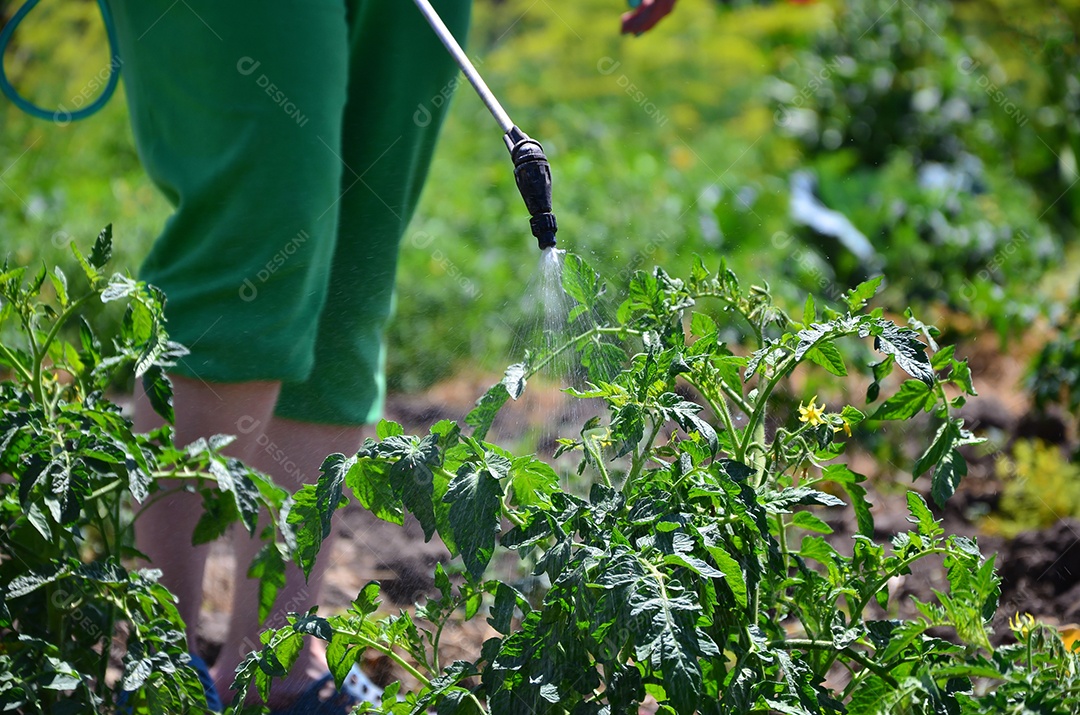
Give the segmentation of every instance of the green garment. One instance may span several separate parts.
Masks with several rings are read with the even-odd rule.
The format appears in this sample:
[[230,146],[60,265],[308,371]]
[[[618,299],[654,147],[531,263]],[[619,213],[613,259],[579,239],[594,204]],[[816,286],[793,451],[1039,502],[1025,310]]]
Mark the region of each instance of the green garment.
[[[385,393],[383,332],[392,310],[399,242],[414,211],[458,72],[450,57],[411,0],[329,0],[242,2],[219,0],[113,0],[126,91],[138,150],[147,172],[176,209],[141,268],[141,278],[164,289],[169,333],[191,350],[176,372],[208,382],[283,381],[277,415],[300,421],[348,425],[371,423],[381,415]],[[457,38],[463,39],[469,23],[470,0],[436,0],[435,6]]]

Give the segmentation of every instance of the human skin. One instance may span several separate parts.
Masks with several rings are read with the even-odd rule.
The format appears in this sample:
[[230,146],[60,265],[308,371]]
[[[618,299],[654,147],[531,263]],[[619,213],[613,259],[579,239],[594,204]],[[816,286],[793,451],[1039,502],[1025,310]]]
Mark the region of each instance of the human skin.
[[660,20],[671,12],[677,0],[643,0],[638,7],[622,15],[621,20],[621,33],[626,34],[635,34],[640,35],[655,26]]
[[[355,454],[363,439],[363,427],[303,423],[272,416],[280,388],[278,382],[214,383],[174,375],[175,443],[180,446],[221,433],[237,436],[223,451],[272,477],[276,483],[291,491],[317,479],[324,457],[334,453]],[[194,649],[203,599],[203,580],[209,545],[191,546],[190,539],[202,511],[201,497],[193,493],[179,493],[150,505],[136,524],[137,546],[162,573],[161,581],[178,599],[178,609],[186,624],[189,647]],[[226,704],[236,666],[259,642],[258,581],[243,576],[262,543],[238,528],[231,536],[236,563],[232,614],[228,633],[211,674]],[[327,669],[321,651],[310,648],[303,651],[287,677],[275,683],[268,706],[285,708]],[[326,556],[317,562],[307,582],[298,568],[289,565],[286,584],[279,594],[275,614],[286,604],[290,611],[304,611],[318,603],[319,589],[329,562]],[[159,427],[161,422],[141,389],[136,396],[135,429],[143,433]]]

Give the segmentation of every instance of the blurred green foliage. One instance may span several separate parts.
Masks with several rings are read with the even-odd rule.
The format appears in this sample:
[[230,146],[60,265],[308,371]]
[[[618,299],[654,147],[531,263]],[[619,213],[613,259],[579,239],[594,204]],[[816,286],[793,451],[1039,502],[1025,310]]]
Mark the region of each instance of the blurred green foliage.
[[[1036,286],[1074,230],[1080,89],[1075,31],[1080,13],[1078,0],[1047,5],[1031,0],[976,0],[959,4],[878,0],[804,3],[681,2],[671,16],[642,38],[618,36],[619,2],[477,1],[469,47],[479,69],[519,126],[543,143],[552,163],[560,245],[587,257],[617,292],[624,292],[633,269],[662,264],[673,273],[688,271],[694,254],[723,255],[737,272],[768,280],[781,303],[807,291],[838,297],[868,272],[840,246],[790,218],[792,173],[807,171],[823,204],[844,214],[873,245],[887,279],[886,303],[943,304],[972,314],[979,330],[987,323],[1006,336],[1048,309]],[[519,338],[536,315],[538,258],[499,132],[471,91],[463,86],[454,102],[420,210],[403,243],[397,317],[390,329],[390,381],[398,389],[419,389],[462,368],[495,369],[524,350]],[[91,235],[110,220],[116,224],[120,262],[134,270],[169,211],[139,168],[120,94],[104,112],[84,123],[59,127],[4,109],[0,149],[8,160],[0,193],[0,237],[20,263],[38,257],[64,264],[67,239]],[[95,5],[85,1],[42,5],[21,28],[5,66],[25,93],[44,104],[71,101],[108,60]]]
[[1080,468],[1066,457],[1059,446],[1047,444],[1039,440],[1019,440],[1014,445],[1010,456],[1000,456],[996,463],[996,472],[1003,485],[1001,500],[993,514],[987,517],[983,523],[984,531],[1012,538],[1024,531],[1044,529],[1064,518],[1080,517]]

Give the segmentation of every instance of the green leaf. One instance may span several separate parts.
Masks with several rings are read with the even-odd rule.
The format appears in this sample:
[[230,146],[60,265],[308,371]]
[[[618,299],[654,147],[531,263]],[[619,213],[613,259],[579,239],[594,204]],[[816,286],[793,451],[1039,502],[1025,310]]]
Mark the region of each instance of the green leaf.
[[112,253],[112,223],[105,226],[99,233],[97,237],[89,258],[90,264],[94,267],[100,269],[111,259]]
[[[676,393],[669,392],[663,394],[658,398],[657,403],[664,418],[675,421],[687,434],[697,431],[709,446],[711,452],[715,454],[719,447],[718,438],[714,429],[709,423],[697,416],[703,407],[695,403],[685,400]],[[611,428],[615,429],[614,421]]]
[[649,664],[653,670],[662,673],[663,684],[670,698],[670,704],[679,714],[696,712],[702,693],[702,675],[698,660],[699,655],[719,655],[719,650],[709,637],[696,629],[696,617],[701,608],[686,594],[674,596],[652,578],[644,578],[630,594],[631,618],[646,619],[643,632],[635,638],[635,655],[638,660]]
[[329,537],[333,513],[347,502],[342,493],[342,488],[347,476],[356,462],[356,457],[348,458],[339,453],[330,455],[323,461],[319,481],[314,485],[306,484],[295,494],[295,503],[289,512],[287,522],[296,527],[297,548],[296,559],[304,574],[308,577],[324,540]]
[[924,499],[915,491],[909,490],[906,495],[908,509],[911,515],[910,521],[917,525],[919,533],[924,536],[933,537],[943,533],[942,527],[934,518]]
[[724,575],[725,582],[730,589],[736,601],[742,608],[746,608],[749,602],[746,581],[740,564],[725,550],[721,547],[716,545],[706,545],[706,549],[713,558],[718,568]]
[[100,276],[98,270],[92,266],[74,241],[69,244],[72,253],[90,284],[94,285]]
[[627,358],[625,351],[617,345],[596,339],[587,342],[581,349],[580,357],[582,365],[586,369],[589,381],[596,383],[607,382],[615,379]]
[[883,279],[883,276],[879,276],[863,282],[847,293],[845,300],[850,311],[854,312],[859,310],[865,306],[866,302],[875,296]]
[[436,518],[433,501],[434,491],[434,469],[441,468],[442,454],[439,448],[439,434],[430,434],[421,439],[414,437],[390,437],[378,448],[387,457],[397,456],[398,460],[390,468],[389,476],[396,493],[401,495],[402,503],[419,521],[424,532],[426,541],[431,539],[436,530]]
[[500,526],[502,487],[492,471],[474,463],[466,463],[461,466],[456,475],[450,482],[444,501],[450,504],[450,516],[455,542],[469,573],[476,579],[480,579],[493,554],[495,538]]
[[495,418],[499,411],[511,395],[502,381],[494,385],[477,401],[476,406],[465,416],[465,423],[473,428],[472,437],[481,440],[485,438]]
[[232,494],[242,522],[250,534],[254,535],[257,525],[259,508],[257,487],[247,474],[247,468],[238,460],[229,458],[223,463],[217,459],[212,459],[209,464],[209,472],[215,477],[219,490]]
[[955,421],[950,419],[940,426],[932,442],[925,452],[917,459],[912,469],[912,477],[916,479],[940,461],[944,455],[946,451],[950,449],[959,437],[959,432]]
[[937,505],[942,508],[946,501],[954,494],[959,483],[967,473],[967,464],[962,454],[957,449],[950,449],[939,460],[933,474],[931,486],[931,495]]
[[706,314],[694,312],[691,318],[691,333],[699,338],[711,335],[717,332],[717,326],[713,318]]
[[378,439],[385,440],[391,437],[404,435],[404,429],[399,423],[381,418],[376,428],[376,432]]
[[792,524],[797,527],[818,533],[831,534],[834,530],[824,521],[809,512],[803,511],[799,511],[794,514],[792,518]]
[[495,599],[491,608],[491,616],[486,620],[498,632],[508,636],[511,632],[511,625],[516,608],[520,608],[523,616],[527,615],[531,610],[528,600],[518,590],[507,584],[499,582],[496,588]]
[[844,502],[833,495],[806,487],[801,486],[787,488],[780,491],[764,491],[759,493],[758,500],[767,512],[773,514],[790,512],[793,506],[802,505],[843,506]]
[[203,510],[192,534],[192,546],[211,542],[223,536],[229,528],[239,517],[234,498],[230,495],[223,495],[207,490],[203,496]]
[[510,471],[510,486],[514,505],[524,508],[532,506],[541,507],[550,507],[550,495],[559,489],[559,476],[549,465],[533,456],[518,457],[513,461]]
[[808,294],[804,305],[803,316],[803,322],[804,326],[808,326],[815,322],[816,318],[816,306],[814,298],[812,294]]
[[384,461],[358,456],[356,463],[351,466],[346,476],[345,482],[362,506],[371,512],[378,518],[401,526],[404,522],[402,499],[392,485],[389,474],[391,466]]
[[821,343],[808,351],[805,356],[835,375],[843,377],[848,375],[842,355],[835,345],[828,343]]
[[973,384],[972,376],[970,368],[966,360],[958,361],[953,359],[952,364],[952,371],[950,374],[949,379],[961,388],[967,395],[976,396],[978,395]]
[[578,303],[588,308],[595,307],[598,298],[604,290],[600,277],[586,262],[577,255],[568,253],[563,257],[562,276],[562,286],[566,293]]
[[106,303],[122,299],[127,297],[138,291],[138,284],[135,280],[119,274],[114,274],[109,280],[108,284],[101,294],[101,302]]
[[875,348],[884,354],[893,356],[898,366],[913,377],[925,383],[928,387],[934,385],[934,373],[925,351],[926,346],[918,339],[918,334],[907,328],[902,328],[887,320],[882,320],[879,324],[880,331],[875,336]]
[[933,395],[929,386],[923,382],[916,380],[906,380],[895,394],[884,402],[871,417],[876,420],[906,420],[917,414],[933,401]]
[[152,364],[144,373],[142,377],[143,388],[155,412],[163,418],[169,424],[173,424],[175,420],[172,383],[161,366]]
[[526,378],[527,366],[524,362],[513,364],[507,367],[502,380],[502,383],[511,399],[517,400],[525,390],[526,384]]
[[259,580],[258,595],[258,608],[260,625],[264,624],[273,606],[279,592],[285,586],[286,578],[285,564],[280,545],[273,543],[264,544],[257,554],[247,573],[248,578]]
[[68,302],[68,286],[66,276],[59,266],[54,266],[53,270],[49,277],[54,289],[58,301],[61,306],[66,306]]
[[859,474],[842,464],[829,464],[823,470],[823,478],[841,485],[849,497],[856,517],[858,533],[871,538],[873,537],[875,527],[870,504],[866,499],[866,489],[859,483],[865,481],[865,476]]

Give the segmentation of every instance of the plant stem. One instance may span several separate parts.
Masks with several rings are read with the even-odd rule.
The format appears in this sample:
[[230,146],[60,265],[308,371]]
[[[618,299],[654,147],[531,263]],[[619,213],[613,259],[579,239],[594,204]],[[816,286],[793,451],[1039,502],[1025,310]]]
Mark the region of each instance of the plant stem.
[[[684,375],[685,381],[700,392],[714,413],[720,416],[725,428],[731,437],[732,443],[737,445],[737,441],[732,416],[723,395],[715,395],[703,385],[691,378]],[[734,457],[737,461],[741,461],[741,457],[735,453]]]
[[17,359],[7,346],[0,344],[0,350],[11,367],[21,376],[23,380],[29,384],[33,382],[33,376],[29,370]]
[[[389,646],[384,645],[358,632],[352,631],[341,631],[347,635],[354,638],[366,647],[370,647],[388,657],[412,676],[425,687],[430,687],[432,681],[419,671],[410,663],[398,654]],[[470,692],[469,696],[481,712],[485,712],[484,706],[474,694]]]
[[933,554],[945,554],[949,552],[946,548],[936,547],[915,554],[901,561],[894,569],[882,576],[857,604],[850,618],[853,621],[861,617],[864,609],[874,595],[893,577],[897,575],[905,568],[912,563],[920,559]]
[[632,462],[631,469],[622,485],[622,490],[625,495],[630,486],[639,474],[650,452],[652,445],[662,426],[661,420],[654,419],[652,431],[643,447],[638,451],[636,451]]
[[532,377],[549,364],[562,353],[581,342],[595,335],[606,334],[629,335],[642,335],[641,331],[623,327],[607,328],[598,326],[590,329],[570,339],[547,355],[538,363],[530,368],[526,374],[526,378]]
[[[837,650],[846,654],[853,660],[880,677],[893,687],[898,687],[898,683],[891,675],[888,669],[872,661],[864,654],[850,646]],[[795,649],[812,649],[830,651],[837,651],[836,646],[830,641],[821,641],[806,639],[786,639],[770,643],[771,647],[788,650]]]
[[582,444],[584,449],[591,455],[604,482],[607,487],[612,489],[614,488],[607,469],[604,464],[602,454],[596,448],[595,441],[584,437]]
[[[33,352],[34,366],[32,387],[34,391],[35,397],[39,404],[45,405],[41,383],[43,364],[44,359],[47,355],[48,349],[61,328],[78,308],[97,293],[92,293],[83,296],[69,304],[67,308],[55,319],[43,342],[35,347]],[[27,331],[33,341],[32,331]],[[50,418],[52,414],[50,410]]]

